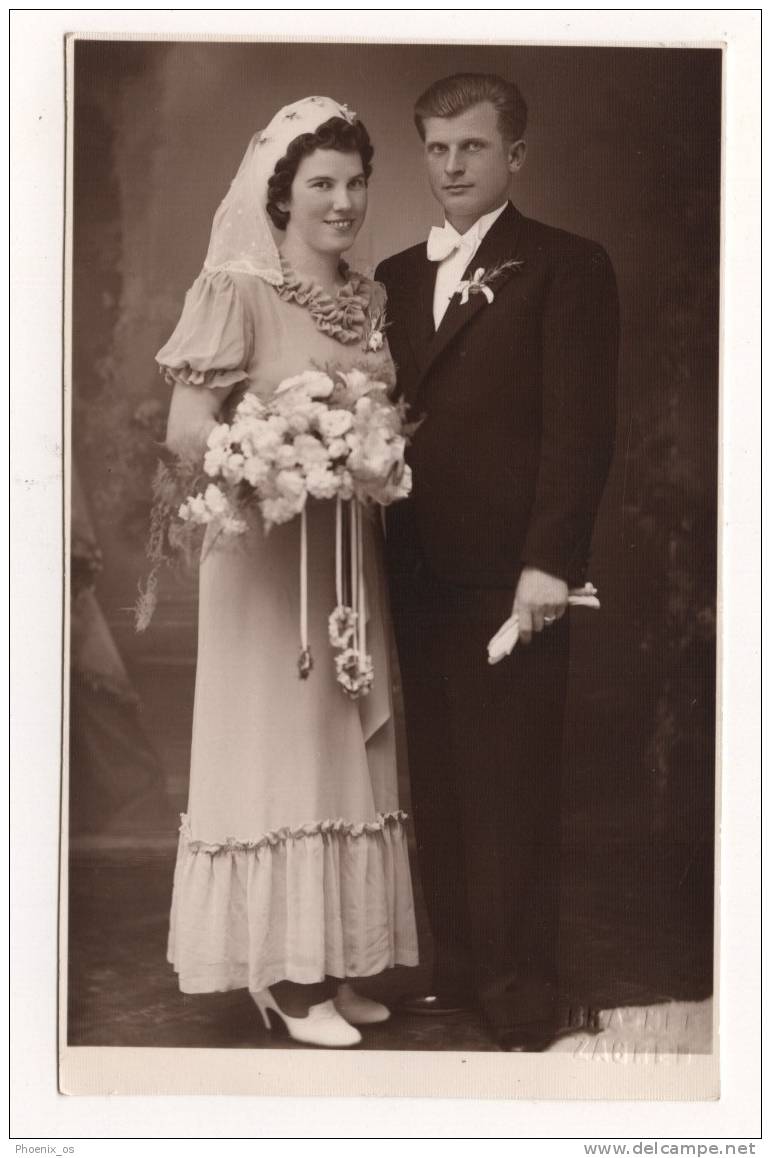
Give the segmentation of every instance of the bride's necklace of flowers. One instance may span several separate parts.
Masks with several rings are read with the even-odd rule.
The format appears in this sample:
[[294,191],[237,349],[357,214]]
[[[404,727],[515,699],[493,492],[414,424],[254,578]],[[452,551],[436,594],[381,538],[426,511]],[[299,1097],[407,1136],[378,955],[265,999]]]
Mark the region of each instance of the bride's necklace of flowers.
[[276,525],[300,516],[300,653],[297,668],[301,679],[308,679],[313,666],[308,630],[309,572],[308,559],[307,500],[336,499],[335,542],[336,606],[328,620],[329,643],[339,652],[335,658],[337,681],[352,699],[368,693],[373,681],[373,664],[366,645],[367,597],[364,569],[364,506],[387,505],[410,494],[412,477],[403,457],[408,435],[414,427],[406,426],[404,405],[389,401],[386,384],[359,370],[310,370],[281,382],[267,402],[250,393],[241,400],[230,424],[219,424],[210,434],[203,466],[205,477],[193,494],[188,493],[176,512],[180,525],[216,525],[217,534],[241,535],[248,529],[251,514],[258,509],[266,532]]

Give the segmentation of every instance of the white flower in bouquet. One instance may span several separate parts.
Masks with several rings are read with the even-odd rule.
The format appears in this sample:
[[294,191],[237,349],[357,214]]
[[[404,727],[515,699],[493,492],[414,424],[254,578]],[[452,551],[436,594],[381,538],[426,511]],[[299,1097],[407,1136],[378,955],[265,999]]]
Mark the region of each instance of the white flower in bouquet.
[[408,464],[402,463],[400,469],[392,473],[387,486],[380,500],[386,505],[409,496],[412,489],[412,471]]
[[335,391],[335,399],[340,406],[352,407],[358,398],[370,392],[373,384],[371,379],[361,370],[355,368],[345,372],[341,371],[337,373],[338,384]]
[[333,460],[341,458],[347,455],[349,448],[345,438],[334,438],[327,443],[327,452],[329,459]]
[[226,482],[233,484],[240,482],[244,475],[244,468],[245,458],[243,454],[239,453],[231,453],[227,458],[221,469],[222,476]]
[[227,515],[231,513],[230,503],[225,493],[216,485],[212,483],[208,485],[204,493],[204,499],[206,506],[214,517]]
[[378,404],[382,405],[385,401],[390,408],[390,403],[388,400],[389,385],[385,382],[378,380],[370,380],[369,385],[369,395],[378,400]]
[[293,445],[299,464],[306,472],[315,467],[325,467],[329,461],[329,455],[328,451],[319,439],[310,434],[303,434],[295,437]]
[[271,414],[266,420],[269,430],[278,437],[284,439],[288,433],[289,427],[287,420],[283,415],[275,414]]
[[207,446],[212,449],[225,449],[229,448],[231,439],[231,427],[227,424],[223,423],[215,426],[207,437]]
[[292,392],[304,395],[308,398],[326,398],[332,393],[334,386],[332,379],[325,372],[310,370],[282,381],[276,389],[275,393],[276,397]]
[[340,372],[340,377],[345,383],[348,389],[355,394],[361,394],[370,390],[373,381],[364,372],[356,368],[354,368],[346,372]]
[[349,468],[354,475],[365,480],[384,480],[395,461],[390,443],[376,430],[366,435],[360,442],[359,446],[351,450],[348,461]]
[[376,408],[376,402],[370,397],[366,395],[356,400],[354,407],[354,411],[357,421],[357,427],[364,423],[368,423],[372,418]]
[[204,525],[211,521],[212,516],[207,506],[203,495],[195,495],[184,501],[179,508],[178,514],[183,521],[197,524]]
[[298,454],[294,444],[289,443],[285,443],[279,447],[275,457],[276,466],[280,469],[292,469],[298,464]]
[[235,445],[239,445],[248,440],[252,431],[259,428],[259,424],[264,420],[258,416],[251,417],[243,417],[238,412],[231,426],[229,443],[230,447]]
[[320,467],[311,467],[306,476],[306,484],[308,492],[313,498],[325,500],[334,498],[338,492],[339,484],[337,476],[330,468]]
[[355,491],[355,486],[353,477],[349,470],[343,469],[337,473],[339,497],[344,501],[348,501],[354,498]]
[[362,371],[355,368],[346,372],[338,372],[336,376],[338,381],[332,401],[336,405],[350,409],[354,408],[357,401],[363,397],[368,397],[387,399],[388,387],[386,383],[372,378]]
[[180,518],[185,521],[205,526],[215,518],[232,514],[230,503],[226,495],[214,484],[210,482],[203,494],[191,496],[181,504],[178,513]]
[[222,447],[217,446],[208,450],[204,456],[203,467],[205,473],[211,477],[216,477],[224,468],[228,458],[229,451],[227,446]]
[[295,408],[294,413],[298,413],[308,418],[311,429],[318,430],[319,421],[323,415],[327,413],[328,407],[325,402],[315,401],[311,400],[300,404],[299,408]]
[[306,495],[305,482],[300,472],[296,470],[279,470],[275,478],[275,485],[280,497],[296,504],[298,513],[304,504]]
[[271,466],[267,461],[255,456],[251,456],[246,459],[244,470],[244,478],[253,488],[257,489],[268,480],[271,470]]
[[313,426],[317,426],[320,416],[327,413],[328,407],[326,403],[313,399],[301,392],[289,392],[275,397],[272,403],[272,407],[275,414],[281,416],[287,423],[289,431],[293,433],[304,433]]
[[304,503],[298,506],[297,502],[284,498],[264,498],[259,505],[263,518],[266,530],[269,530],[271,526],[286,523],[295,518],[300,512]]
[[266,408],[265,404],[258,396],[251,392],[247,392],[242,399],[237,409],[240,414],[247,418],[254,417],[261,417],[266,413]]
[[321,434],[327,442],[338,439],[353,427],[353,416],[349,410],[339,409],[330,409],[319,417],[318,427]]
[[377,418],[377,423],[380,428],[388,432],[394,438],[402,438],[402,449],[406,445],[406,441],[401,433],[402,429],[402,420],[398,412],[391,405],[385,406],[381,405],[378,409]]
[[311,425],[311,417],[299,409],[296,409],[287,415],[289,430],[291,435],[303,434],[309,432]]
[[283,442],[283,436],[270,425],[268,420],[256,419],[249,424],[240,434],[239,442],[244,453],[248,458],[256,455],[270,460],[275,456]]
[[397,435],[401,429],[401,422],[397,411],[389,403],[385,404],[371,397],[367,397],[357,401],[355,424],[357,429],[368,431],[378,430],[390,435]]

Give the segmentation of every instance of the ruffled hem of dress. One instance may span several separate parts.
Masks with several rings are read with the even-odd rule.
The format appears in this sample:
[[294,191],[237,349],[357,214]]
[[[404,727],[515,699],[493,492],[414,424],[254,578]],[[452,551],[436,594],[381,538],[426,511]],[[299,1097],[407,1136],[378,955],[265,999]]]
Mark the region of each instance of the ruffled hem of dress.
[[[375,975],[396,965],[417,965],[418,950],[404,814],[395,812],[366,824],[331,821],[292,830],[277,830],[273,843],[266,836],[257,841],[207,844],[190,840],[188,825],[183,821],[175,870],[167,958],[176,971],[182,993],[219,992],[237,988],[260,990],[285,979],[307,985],[327,977],[362,977]],[[203,849],[230,855],[199,855]]]
[[352,271],[343,263],[342,268],[347,280],[334,296],[310,279],[299,275],[282,259],[283,284],[274,287],[282,300],[298,303],[308,310],[318,329],[344,344],[349,344],[363,340],[367,327],[372,283],[362,276]]
[[334,835],[357,838],[382,832],[387,826],[402,825],[409,819],[407,813],[399,809],[386,814],[380,813],[375,821],[353,823],[340,818],[305,824],[295,828],[285,827],[269,831],[255,840],[250,840],[228,837],[223,842],[208,842],[193,838],[189,820],[186,814],[180,814],[179,834],[191,852],[203,852],[212,855],[231,852],[255,851],[265,847],[319,835],[323,836]]

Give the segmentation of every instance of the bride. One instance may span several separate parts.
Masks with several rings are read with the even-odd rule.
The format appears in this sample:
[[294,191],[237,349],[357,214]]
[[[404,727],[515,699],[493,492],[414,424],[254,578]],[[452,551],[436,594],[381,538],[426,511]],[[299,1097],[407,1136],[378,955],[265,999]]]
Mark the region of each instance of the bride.
[[[300,681],[295,661],[300,600],[300,540],[296,519],[234,545],[226,536],[210,536],[200,564],[198,651],[188,812],[183,816],[173,888],[168,954],[186,994],[248,987],[268,1028],[281,1022],[297,1042],[342,1047],[362,1040],[356,1026],[386,1020],[388,1008],[357,993],[351,981],[418,960],[404,815],[398,806],[387,615],[378,520],[364,519],[364,573],[369,614],[368,631],[375,676],[369,696],[349,699],[336,681],[327,638],[327,617],[335,601],[334,503],[311,500],[307,510],[307,545],[310,576],[307,635],[316,663],[310,678]],[[234,181],[215,215],[205,264],[187,295],[179,324],[156,358],[173,388],[166,443],[174,453],[202,455],[207,437],[248,391],[267,401],[280,381],[316,366],[359,367],[381,380],[394,378],[386,344],[371,339],[384,305],[383,287],[351,271],[342,260],[364,222],[373,150],[365,127],[347,107],[325,97],[309,97],[282,109],[251,141]]]

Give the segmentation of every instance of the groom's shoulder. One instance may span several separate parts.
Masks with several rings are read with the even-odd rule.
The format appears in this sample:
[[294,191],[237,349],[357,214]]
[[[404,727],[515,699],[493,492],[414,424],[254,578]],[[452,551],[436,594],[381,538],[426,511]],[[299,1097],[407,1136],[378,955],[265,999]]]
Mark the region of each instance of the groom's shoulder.
[[386,282],[398,281],[413,270],[420,268],[426,260],[426,243],[423,241],[382,260],[377,267],[375,274],[376,280]]
[[531,218],[522,217],[520,237],[523,248],[534,252],[551,264],[555,262],[590,260],[594,262],[601,260],[607,261],[607,254],[598,242],[586,237]]

